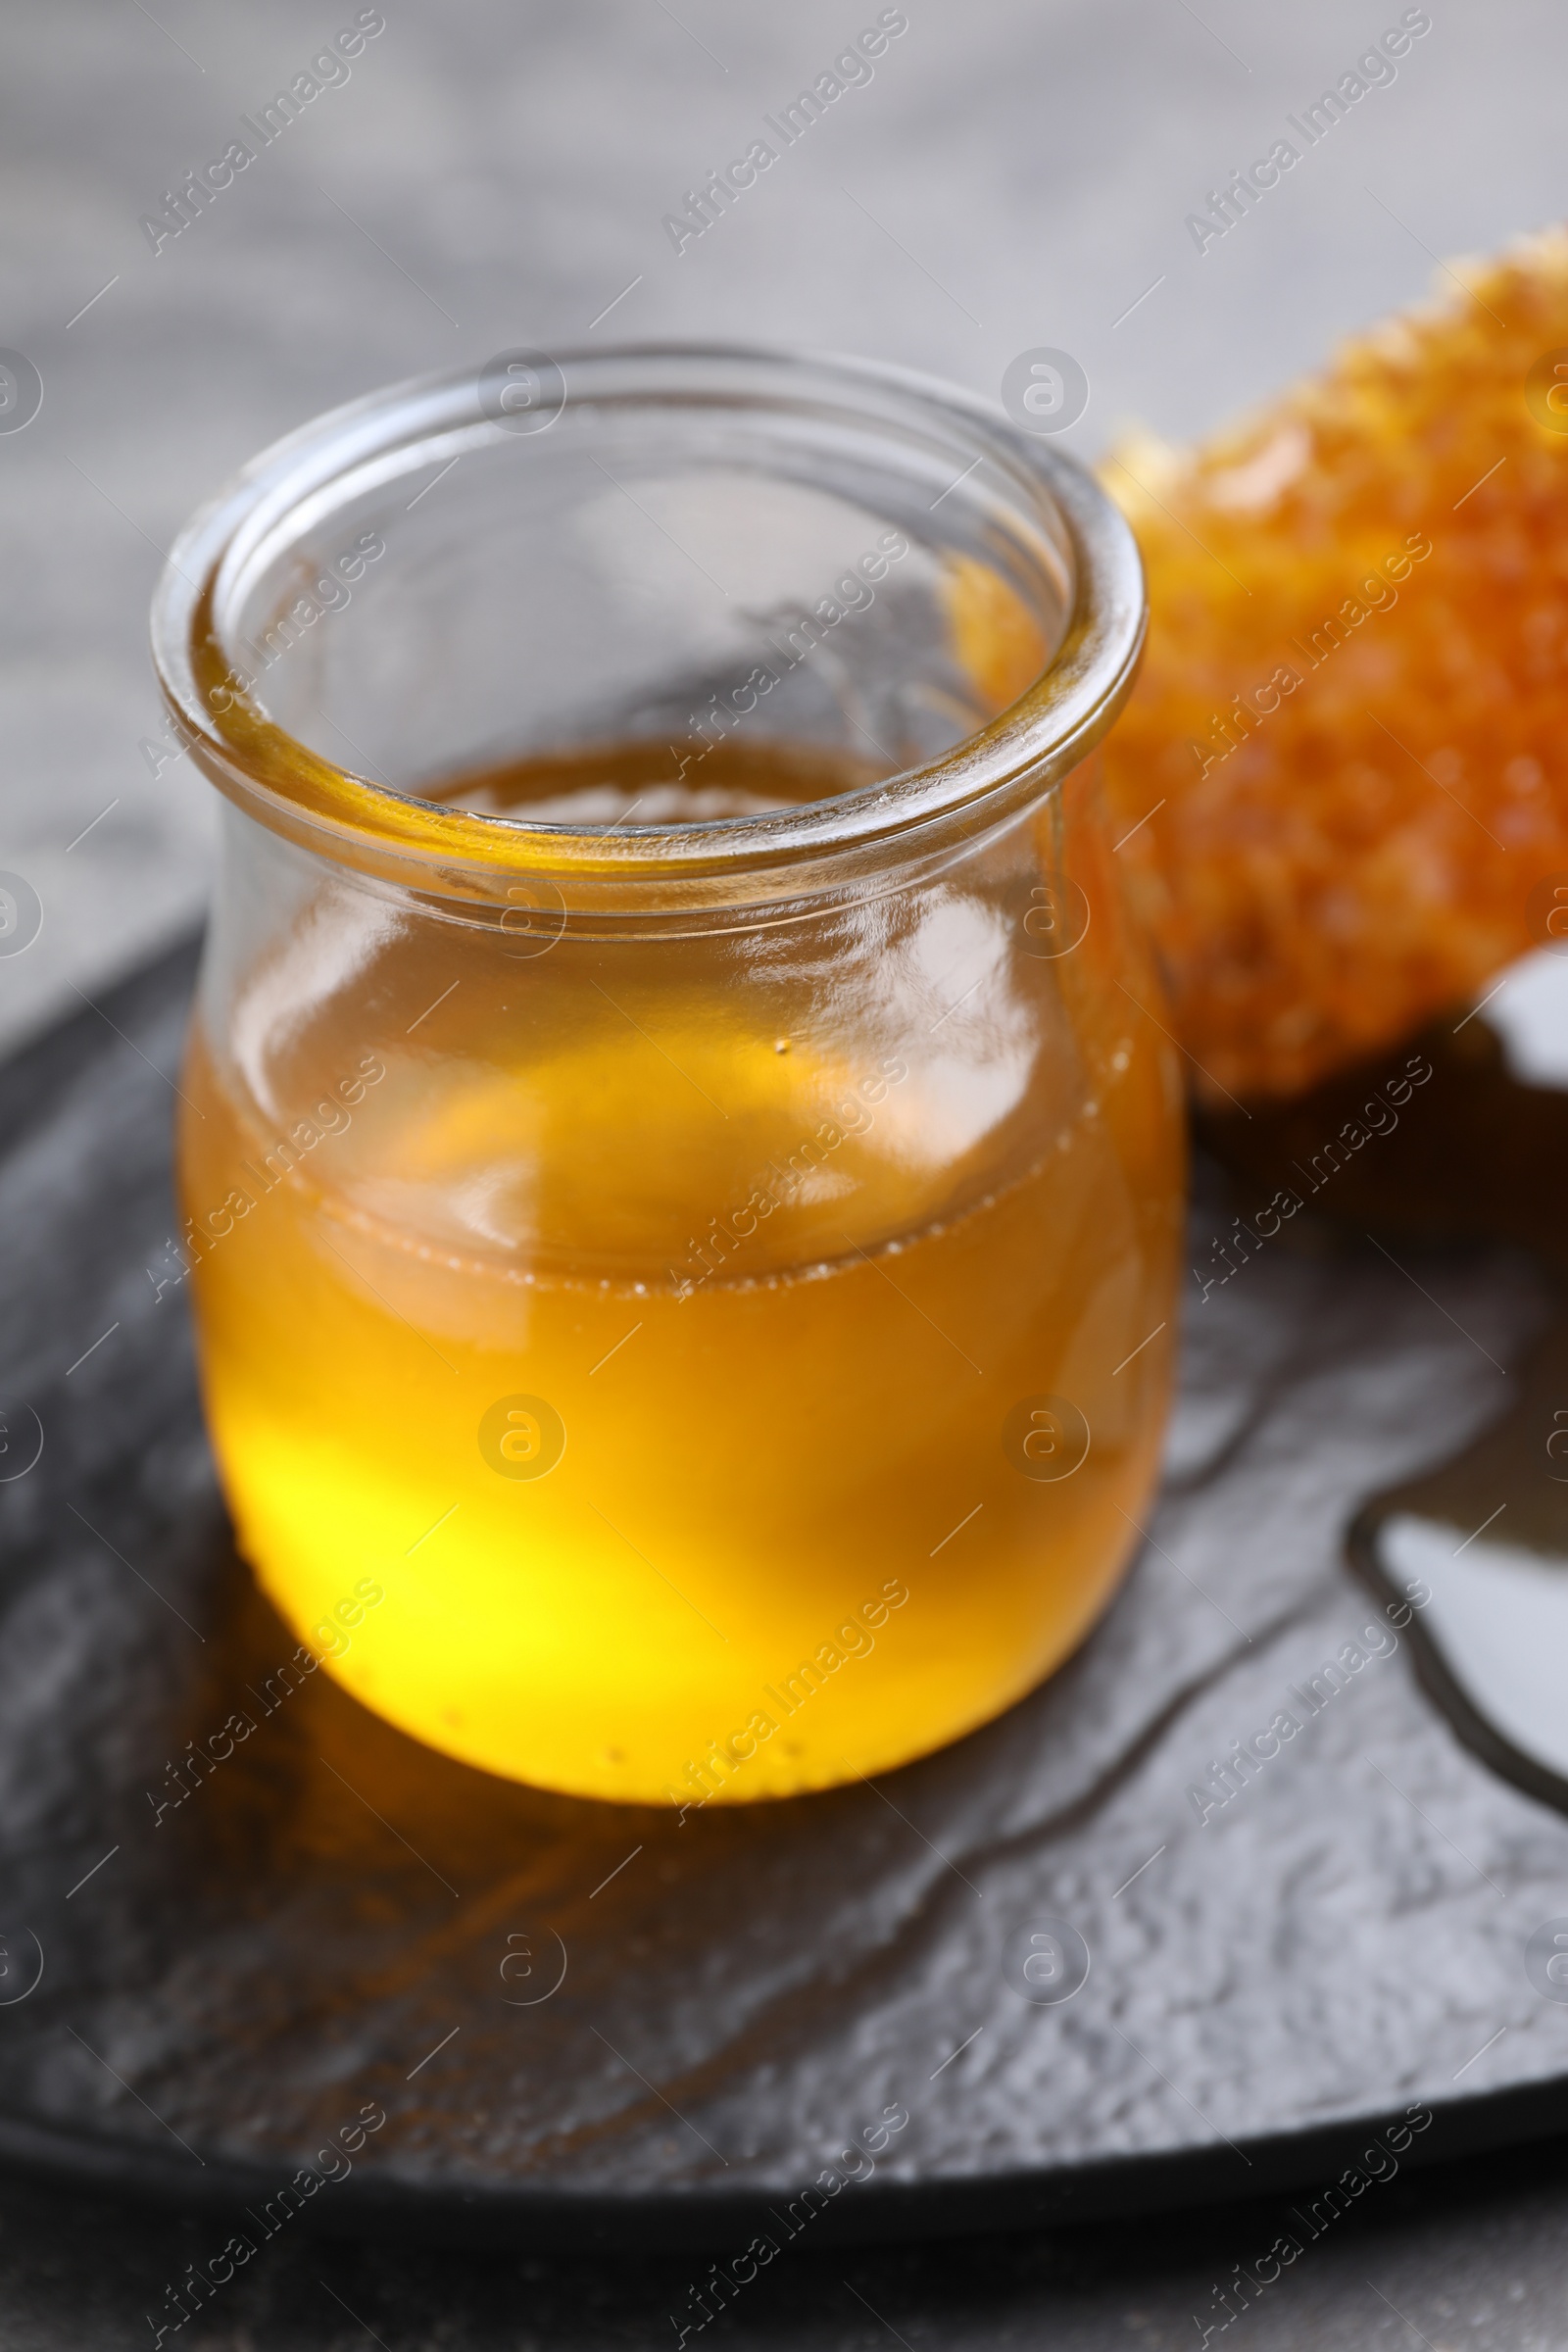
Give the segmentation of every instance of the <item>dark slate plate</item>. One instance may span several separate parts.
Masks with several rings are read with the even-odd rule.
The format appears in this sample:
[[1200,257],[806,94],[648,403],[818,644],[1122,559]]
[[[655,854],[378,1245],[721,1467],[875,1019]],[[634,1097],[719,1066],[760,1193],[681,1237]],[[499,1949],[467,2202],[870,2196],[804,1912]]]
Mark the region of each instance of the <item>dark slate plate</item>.
[[[1568,1821],[1486,1770],[1434,1710],[1410,1672],[1410,1641],[1359,1667],[1312,1718],[1291,1696],[1380,1609],[1342,1566],[1341,1530],[1359,1498],[1461,1444],[1494,1414],[1548,1302],[1531,1260],[1505,1253],[1302,1256],[1271,1244],[1188,1311],[1184,1394],[1152,1540],[1113,1612],[1068,1670],[990,1729],[872,1788],[686,1818],[566,1800],[506,1785],[421,1750],[315,1676],[177,1809],[156,1816],[170,1761],[213,1734],[293,1646],[232,1554],[198,1418],[168,1186],[170,1107],[193,961],[183,948],[0,1070],[0,1392],[7,1451],[0,1458],[0,2154],[124,2186],[249,2205],[256,2234],[298,2207],[317,2227],[711,2245],[969,2228],[1322,2183],[1407,2107],[1435,2112],[1410,2155],[1446,2153],[1558,2127],[1568,2083],[1568,2006],[1535,1988],[1523,1956],[1533,1931],[1568,1911]],[[1230,1748],[1295,1706],[1305,1726],[1201,1823],[1191,1791]],[[1218,1194],[1199,1213],[1196,1256],[1213,1266]]]

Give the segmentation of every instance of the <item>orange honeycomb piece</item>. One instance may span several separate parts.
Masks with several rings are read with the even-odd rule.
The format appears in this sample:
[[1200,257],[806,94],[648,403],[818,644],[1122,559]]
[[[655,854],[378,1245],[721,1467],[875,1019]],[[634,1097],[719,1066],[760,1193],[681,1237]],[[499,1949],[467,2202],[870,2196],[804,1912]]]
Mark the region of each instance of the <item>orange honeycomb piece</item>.
[[1136,528],[1148,570],[1152,619],[1144,672],[1104,753],[1114,839],[1164,958],[1179,1034],[1203,1100],[1287,1095],[1401,1037],[1542,939],[1535,885],[1568,869],[1568,231],[1556,229],[1443,274],[1440,298],[1345,345],[1328,370],[1189,455],[1139,438],[1107,458],[1102,474]]

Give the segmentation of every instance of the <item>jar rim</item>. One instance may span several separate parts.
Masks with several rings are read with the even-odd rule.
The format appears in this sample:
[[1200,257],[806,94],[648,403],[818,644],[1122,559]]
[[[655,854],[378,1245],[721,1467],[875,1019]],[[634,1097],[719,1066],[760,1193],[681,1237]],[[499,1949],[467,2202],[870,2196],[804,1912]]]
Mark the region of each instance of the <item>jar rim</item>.
[[1130,692],[1143,647],[1147,609],[1140,554],[1122,514],[1085,466],[1016,427],[994,403],[914,370],[857,359],[731,343],[647,343],[555,353],[564,408],[664,398],[751,405],[829,401],[863,426],[943,433],[956,450],[998,468],[1031,521],[1067,544],[1074,577],[1062,636],[1041,673],[1016,700],[948,751],[886,779],[775,811],[615,829],[481,812],[405,793],[332,761],[277,725],[234,680],[220,628],[222,589],[238,561],[347,474],[426,445],[479,447],[497,443],[511,430],[483,401],[484,372],[469,367],[405,380],[326,412],[262,451],[194,514],[175,540],[153,600],[151,644],[158,680],[184,747],[211,781],[260,822],[329,858],[434,897],[506,904],[535,885],[564,907],[737,904],[807,896],[894,862],[958,846],[1038,801],[1083,760],[1107,731]]

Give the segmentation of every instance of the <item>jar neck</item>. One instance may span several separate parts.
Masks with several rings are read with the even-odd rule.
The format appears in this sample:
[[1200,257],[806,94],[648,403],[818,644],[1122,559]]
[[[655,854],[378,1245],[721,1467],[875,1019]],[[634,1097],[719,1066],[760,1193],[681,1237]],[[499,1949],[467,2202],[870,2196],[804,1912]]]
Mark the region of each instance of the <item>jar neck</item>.
[[698,929],[777,919],[838,898],[862,898],[920,879],[1057,790],[1107,731],[1130,691],[1144,637],[1144,588],[1135,544],[1113,507],[1085,471],[963,395],[897,370],[717,350],[562,355],[566,428],[574,406],[587,421],[619,400],[832,401],[867,439],[919,447],[923,464],[968,473],[1061,565],[1065,610],[1062,634],[1038,677],[989,722],[938,758],[861,789],[758,815],[671,825],[571,826],[485,814],[388,788],[326,758],[273,720],[235,653],[240,585],[298,517],[365,483],[504,443],[506,423],[484,414],[470,373],[394,389],[323,418],[263,456],[190,526],[176,547],[154,612],[155,652],[165,692],[195,763],[250,817],[330,862],[447,909],[456,920],[499,920],[519,904],[561,910],[564,920],[667,920]]

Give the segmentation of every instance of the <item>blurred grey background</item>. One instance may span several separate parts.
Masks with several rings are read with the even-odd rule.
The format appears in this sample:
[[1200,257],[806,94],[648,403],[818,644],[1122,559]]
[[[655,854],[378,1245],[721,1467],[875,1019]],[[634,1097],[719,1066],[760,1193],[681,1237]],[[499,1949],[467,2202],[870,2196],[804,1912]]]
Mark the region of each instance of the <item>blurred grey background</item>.
[[0,663],[0,868],[24,875],[45,907],[36,943],[0,962],[0,1044],[16,1041],[130,965],[201,908],[213,832],[209,796],[183,760],[160,762],[144,620],[161,555],[190,509],[257,449],[323,408],[391,379],[517,346],[670,336],[754,338],[841,349],[932,369],[996,398],[1006,363],[1031,346],[1066,348],[1088,371],[1092,398],[1065,444],[1088,456],[1130,419],[1180,437],[1207,427],[1317,362],[1341,333],[1423,293],[1439,257],[1490,247],[1559,210],[1568,14],[1544,0],[1436,0],[1393,81],[1370,91],[1237,227],[1200,254],[1185,217],[1408,12],[1386,0],[907,0],[908,30],[716,224],[677,255],[661,221],[879,15],[879,0],[384,0],[385,28],[196,220],[155,251],[142,223],[361,11],[299,0],[62,0],[9,12],[1,34],[0,345],[23,352],[43,376],[43,408],[25,430],[0,434],[6,628]]
[[[1341,334],[1423,294],[1441,258],[1489,248],[1562,212],[1568,12],[1544,0],[1430,0],[1431,28],[1243,222],[1200,254],[1184,220],[1408,11],[1386,0],[903,0],[908,29],[726,217],[677,256],[661,221],[880,14],[879,0],[383,0],[384,29],[193,222],[155,251],[140,222],[362,12],[317,0],[62,0],[9,12],[0,32],[0,341],[40,370],[44,405],[24,430],[1,433],[0,868],[23,874],[43,901],[43,930],[24,954],[0,957],[0,1044],[15,1044],[125,970],[200,913],[214,834],[208,794],[183,760],[163,760],[144,618],[163,551],[191,508],[259,447],[323,408],[390,379],[525,345],[718,336],[834,347],[934,370],[995,397],[1009,360],[1033,346],[1066,348],[1088,372],[1092,399],[1066,445],[1089,457],[1133,419],[1178,437],[1204,429],[1316,363]],[[1102,2232],[1084,2251],[974,2249],[938,2274],[924,2255],[838,2263],[760,2328],[770,2344],[1185,2346],[1249,2228]],[[1293,2293],[1247,2317],[1253,2351],[1350,2344],[1479,2352],[1568,2346],[1562,2187],[1528,2185],[1530,2160],[1420,2199],[1402,2185]],[[318,2286],[307,2248],[292,2285],[199,2339],[207,2346],[641,2344],[664,2341],[664,2304],[602,2271],[405,2263],[400,2294],[363,2281],[376,2335]],[[137,2345],[172,2228],[0,2185],[0,2333],[28,2352]]]

